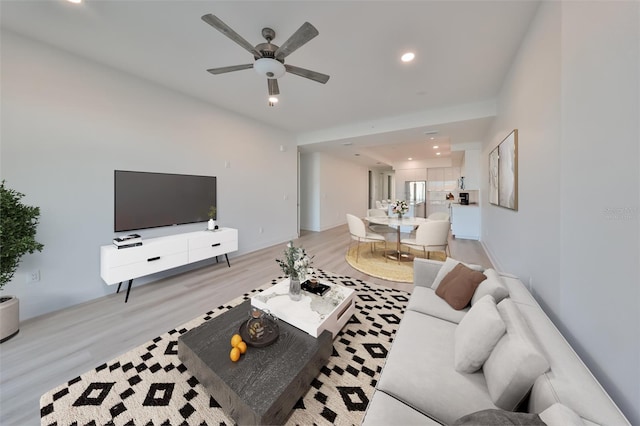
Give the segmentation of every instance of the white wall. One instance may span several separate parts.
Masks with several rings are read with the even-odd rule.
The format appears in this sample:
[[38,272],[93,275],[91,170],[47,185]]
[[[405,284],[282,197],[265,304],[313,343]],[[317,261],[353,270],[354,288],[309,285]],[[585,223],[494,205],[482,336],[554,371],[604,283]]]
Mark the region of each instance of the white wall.
[[[294,138],[289,134],[179,94],[132,76],[34,41],[2,31],[1,175],[8,186],[26,194],[25,203],[42,207],[37,239],[45,245],[44,252],[24,256],[22,265],[4,291],[21,298],[21,318],[25,319],[115,292],[115,286],[105,286],[99,275],[99,246],[111,243],[113,236],[113,170],[119,169],[211,175],[218,177],[218,224],[239,229],[239,253],[245,253],[285,241],[296,236],[296,172],[297,156]],[[142,238],[204,228],[199,224],[142,231]],[[25,284],[27,271],[41,270],[41,282]],[[224,168],[224,161],[230,161],[230,168]],[[286,150],[280,153],[279,146],[285,144]],[[134,285],[148,281],[140,278]]]
[[639,117],[640,39],[640,3],[634,2],[543,2],[506,80],[499,99],[498,115],[483,151],[483,158],[515,127],[519,132],[519,211],[515,212],[487,204],[487,167],[483,166],[482,191],[483,242],[499,268],[516,274],[526,283],[531,283],[534,294],[579,354],[633,424],[640,424],[640,344],[639,289],[640,231],[638,210],[640,189]]
[[310,193],[305,196],[310,196],[312,200],[307,200],[310,204],[318,207],[307,211],[304,207],[306,219],[301,221],[301,228],[313,231],[323,231],[346,223],[346,212],[362,217],[366,216],[368,201],[368,169],[357,164],[322,153],[301,154],[301,187]]

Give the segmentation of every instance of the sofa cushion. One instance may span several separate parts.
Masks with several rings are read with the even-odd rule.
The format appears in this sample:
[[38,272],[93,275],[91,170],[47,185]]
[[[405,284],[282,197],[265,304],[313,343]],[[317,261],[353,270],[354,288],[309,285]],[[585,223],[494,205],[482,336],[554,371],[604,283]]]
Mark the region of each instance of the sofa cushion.
[[454,365],[457,372],[472,373],[480,369],[491,353],[493,349],[506,330],[504,322],[497,310],[495,301],[491,295],[486,295],[471,308],[459,324],[455,331]]
[[475,271],[462,264],[457,264],[443,279],[436,290],[436,294],[441,297],[455,309],[457,310],[465,308],[469,303],[477,287],[487,277],[481,272]]
[[453,424],[455,426],[476,426],[480,425],[503,426],[546,426],[546,423],[542,420],[538,414],[532,413],[514,412],[495,409],[488,409],[466,415],[456,420]]
[[560,403],[556,403],[539,414],[540,417],[547,426],[584,426],[584,423],[580,417],[572,410],[568,407]]
[[428,287],[422,287],[418,286],[413,289],[411,297],[407,306],[407,310],[411,310],[436,317],[457,324],[463,319],[469,308],[466,308],[462,310],[455,310],[443,299],[435,294],[434,290]]
[[370,401],[364,418],[362,422],[362,426],[414,425],[427,426],[440,426],[440,423],[433,420],[424,414],[406,405],[402,402],[380,390],[376,390],[373,395]]
[[514,410],[525,397],[538,377],[549,369],[549,363],[541,353],[536,346],[535,340],[524,318],[513,301],[509,297],[497,305],[498,310],[506,326],[506,332],[498,342],[483,366],[484,373],[492,401],[499,407],[506,410]]
[[[452,271],[455,266],[462,262],[449,257],[448,256],[438,272],[431,285],[432,289],[436,290],[445,276]],[[482,266],[470,264],[462,263],[471,269],[476,270],[482,272],[483,270]]]
[[471,300],[471,304],[472,306],[487,294],[491,295],[497,304],[505,298],[509,296],[509,291],[499,274],[494,269],[490,268],[483,272],[487,279],[481,282],[474,294]]
[[413,311],[407,310],[404,315],[388,356],[378,384],[377,389],[397,399],[441,423],[449,424],[459,417],[472,412],[495,407],[489,395],[484,377],[481,372],[470,374],[456,372],[453,365],[455,324]]

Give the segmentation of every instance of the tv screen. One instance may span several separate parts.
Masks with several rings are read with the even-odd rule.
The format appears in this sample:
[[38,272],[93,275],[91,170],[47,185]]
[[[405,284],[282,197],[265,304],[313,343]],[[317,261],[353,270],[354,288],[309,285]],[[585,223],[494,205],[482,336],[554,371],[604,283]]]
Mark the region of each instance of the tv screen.
[[131,171],[114,170],[114,179],[115,198],[114,205],[114,231],[118,232],[207,221],[210,208],[216,205],[216,177]]

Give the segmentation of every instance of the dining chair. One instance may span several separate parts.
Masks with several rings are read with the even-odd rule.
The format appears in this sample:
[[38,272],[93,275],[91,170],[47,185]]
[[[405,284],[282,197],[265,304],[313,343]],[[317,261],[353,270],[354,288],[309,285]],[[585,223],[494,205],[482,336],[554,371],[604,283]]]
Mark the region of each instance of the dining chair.
[[[385,233],[393,231],[390,227],[384,224],[376,224],[369,222],[367,228],[375,233]],[[374,209],[368,209],[367,217],[372,217],[389,217],[384,210]]]
[[449,221],[445,220],[431,220],[419,225],[415,233],[415,238],[411,238],[401,239],[401,243],[409,247],[409,248],[414,247],[422,248],[424,257],[428,259],[430,251],[443,251],[450,256],[450,252],[448,248],[448,239],[450,227]]
[[[377,242],[384,242],[385,246],[385,253],[386,251],[386,240],[384,236],[379,234],[367,231],[364,221],[360,218],[351,214],[346,214],[351,240],[349,246],[349,250],[351,246],[351,241],[357,241],[357,246],[356,263],[359,259],[359,247],[361,242],[369,242],[373,243],[371,247],[372,253]],[[385,261],[386,263],[386,256]]]
[[450,216],[448,213],[444,212],[436,212],[431,214],[430,214],[427,218],[431,220],[441,220],[450,221]]

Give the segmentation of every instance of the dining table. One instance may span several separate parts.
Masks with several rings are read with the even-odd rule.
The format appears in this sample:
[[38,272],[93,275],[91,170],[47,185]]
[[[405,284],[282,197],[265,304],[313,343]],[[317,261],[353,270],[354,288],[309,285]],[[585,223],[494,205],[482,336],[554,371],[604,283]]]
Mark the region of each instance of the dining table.
[[396,228],[396,233],[397,239],[396,250],[388,251],[385,255],[394,260],[401,261],[413,261],[414,256],[407,252],[402,252],[401,247],[401,226],[407,226],[416,227],[431,220],[425,218],[406,216],[400,217],[393,215],[395,216],[369,216],[365,217],[365,220],[374,224],[385,225]]

